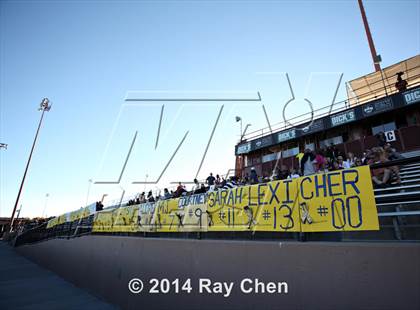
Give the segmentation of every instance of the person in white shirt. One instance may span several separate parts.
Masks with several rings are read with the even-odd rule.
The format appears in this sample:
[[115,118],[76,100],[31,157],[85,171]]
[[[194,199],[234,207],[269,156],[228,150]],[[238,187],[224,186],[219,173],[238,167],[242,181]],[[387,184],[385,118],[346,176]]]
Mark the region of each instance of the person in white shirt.
[[347,159],[348,160],[344,161],[344,168],[350,168],[355,166],[355,157],[353,153],[349,152],[347,155]]

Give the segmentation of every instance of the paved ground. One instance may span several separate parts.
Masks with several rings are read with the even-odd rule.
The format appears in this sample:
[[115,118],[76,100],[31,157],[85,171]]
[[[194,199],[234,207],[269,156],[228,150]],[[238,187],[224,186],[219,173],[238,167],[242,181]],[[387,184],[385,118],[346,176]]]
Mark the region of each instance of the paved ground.
[[0,309],[4,310],[9,309],[113,309],[117,308],[104,302],[84,291],[67,282],[55,274],[39,266],[16,253],[13,249],[4,242],[0,241]]

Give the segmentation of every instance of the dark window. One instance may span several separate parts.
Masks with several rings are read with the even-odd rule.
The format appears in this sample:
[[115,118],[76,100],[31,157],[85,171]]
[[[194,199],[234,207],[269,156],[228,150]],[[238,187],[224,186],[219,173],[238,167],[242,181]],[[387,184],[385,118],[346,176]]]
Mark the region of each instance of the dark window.
[[383,132],[395,130],[397,129],[395,122],[388,122],[390,123],[380,124],[382,125],[372,127],[372,134],[375,135],[381,132]]

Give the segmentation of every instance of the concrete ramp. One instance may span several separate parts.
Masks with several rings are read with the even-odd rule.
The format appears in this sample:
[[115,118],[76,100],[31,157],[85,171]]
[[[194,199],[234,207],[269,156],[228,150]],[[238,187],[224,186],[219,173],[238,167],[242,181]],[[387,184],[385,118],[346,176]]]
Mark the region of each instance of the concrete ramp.
[[[420,309],[420,243],[380,243],[312,242],[308,243],[261,241],[197,240],[90,235],[72,239],[56,239],[15,248],[20,253],[55,272],[67,280],[100,296],[123,309],[202,309],[324,309],[416,309]],[[213,290],[217,282],[235,283],[228,297]],[[143,290],[137,294],[130,292],[128,286],[133,277],[143,281]],[[176,293],[173,281],[178,279],[180,285],[190,278],[192,290]],[[199,290],[200,279],[210,280],[212,292]],[[256,292],[256,280],[265,283],[266,293]],[[245,289],[255,288],[253,292],[247,294],[240,288],[243,279],[249,279],[253,282],[246,282]],[[151,293],[153,278],[158,278],[157,293]],[[272,282],[276,288],[274,293],[269,293],[267,284]],[[287,282],[287,293],[284,284],[279,292],[276,285]],[[170,282],[168,293],[164,293],[166,286],[164,278]]]
[[108,304],[91,295],[85,291],[64,280],[52,272],[44,269],[15,252],[14,249],[3,242],[0,242],[0,309],[99,309],[117,309],[117,307]]

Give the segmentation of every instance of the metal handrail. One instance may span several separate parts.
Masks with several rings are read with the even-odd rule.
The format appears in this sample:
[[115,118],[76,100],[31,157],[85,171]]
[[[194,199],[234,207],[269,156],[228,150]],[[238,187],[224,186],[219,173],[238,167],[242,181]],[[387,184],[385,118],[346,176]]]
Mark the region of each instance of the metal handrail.
[[377,192],[389,191],[402,190],[414,188],[419,188],[420,186],[420,184],[415,184],[417,185],[413,185],[401,186],[395,187],[379,188],[374,190],[375,194]]
[[[252,140],[263,136],[268,133],[273,133],[281,129],[282,130],[294,127],[309,122],[312,118],[315,119],[334,113],[346,110],[351,107],[346,104],[352,100],[357,100],[357,97],[350,97],[350,98],[334,103],[333,106],[344,105],[343,107],[335,108],[330,111],[331,105],[325,106],[321,108],[288,119],[288,124],[283,121],[274,124],[248,133],[243,137],[243,141]],[[378,99],[386,97],[386,94],[384,96],[365,101],[360,101],[355,105],[353,107]],[[303,117],[309,116],[297,122],[294,122],[292,126],[289,122]],[[413,88],[420,85],[420,82],[411,84],[409,89]],[[328,110],[328,112],[321,113],[313,116],[311,115],[323,110]],[[361,96],[367,95],[375,93],[375,91],[371,91],[360,95]],[[396,92],[389,93],[388,96],[396,93],[399,91],[394,91]],[[418,74],[415,78],[420,77]],[[385,90],[385,86],[383,89]]]
[[394,160],[381,163],[379,163],[371,164],[370,167],[372,169],[382,168],[392,166],[404,166],[409,163],[416,162],[420,162],[420,155],[416,156],[404,158]]
[[389,212],[379,213],[378,216],[381,217],[398,216],[407,216],[416,215],[420,215],[420,210],[418,211],[405,211]]

